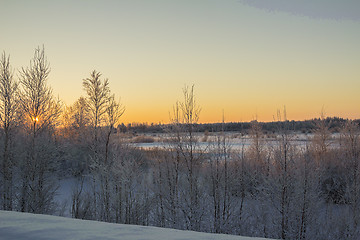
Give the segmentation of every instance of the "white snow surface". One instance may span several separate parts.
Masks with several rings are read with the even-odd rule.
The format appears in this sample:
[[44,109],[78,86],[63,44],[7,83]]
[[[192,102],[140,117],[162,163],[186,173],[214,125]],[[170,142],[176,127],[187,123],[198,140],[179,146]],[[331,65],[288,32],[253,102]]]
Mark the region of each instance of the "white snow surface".
[[45,240],[64,240],[73,239],[79,240],[83,239],[92,240],[106,240],[110,239],[127,240],[259,240],[264,238],[254,238],[220,234],[202,233],[198,232],[178,230],[154,227],[141,226],[107,223],[94,221],[82,220],[54,216],[15,212],[4,211],[0,211],[0,239],[3,240]]

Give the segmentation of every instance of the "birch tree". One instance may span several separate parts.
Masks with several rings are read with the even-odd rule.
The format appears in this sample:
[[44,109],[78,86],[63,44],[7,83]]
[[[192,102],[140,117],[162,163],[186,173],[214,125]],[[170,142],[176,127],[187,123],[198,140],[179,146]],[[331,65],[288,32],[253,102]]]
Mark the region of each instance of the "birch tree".
[[199,171],[201,168],[202,158],[201,151],[197,143],[197,138],[195,135],[195,130],[194,125],[197,124],[201,110],[196,101],[194,91],[194,86],[191,87],[185,86],[183,90],[183,101],[179,105],[180,115],[182,122],[182,133],[178,147],[185,169],[186,186],[183,190],[184,195],[183,198],[184,200],[183,213],[186,219],[188,229],[193,230],[200,230],[202,218],[202,213],[200,201],[199,180],[200,180]]
[[20,100],[23,116],[24,128],[27,135],[27,154],[25,162],[22,165],[23,171],[21,201],[21,211],[28,211],[36,213],[46,213],[50,212],[53,204],[53,198],[56,190],[55,186],[51,180],[50,172],[54,170],[55,158],[56,151],[52,137],[61,111],[61,106],[60,101],[55,99],[53,96],[51,87],[46,86],[50,71],[50,66],[46,58],[44,47],[41,49],[36,47],[34,57],[30,62],[30,67],[24,68],[20,71],[20,79],[21,87]]
[[212,200],[212,204],[213,231],[216,233],[228,233],[230,230],[232,224],[234,224],[232,221],[233,214],[235,211],[233,204],[233,200],[230,192],[231,190],[232,182],[231,178],[235,177],[233,173],[229,168],[229,162],[231,154],[231,149],[228,141],[224,131],[224,115],[223,117],[221,133],[217,135],[215,140],[210,145],[209,149],[208,149],[210,157],[208,164],[210,179],[210,195]]
[[123,114],[125,110],[121,103],[116,101],[113,94],[109,99],[107,104],[105,120],[107,130],[105,142],[105,152],[104,161],[102,165],[101,188],[101,192],[103,211],[103,216],[104,220],[109,222],[110,220],[111,208],[110,210],[111,202],[110,185],[111,177],[111,173],[112,173],[111,169],[113,165],[114,159],[111,158],[111,137],[113,132],[116,127],[120,122],[120,118]]
[[13,71],[10,65],[10,56],[6,56],[5,52],[1,55],[0,64],[0,122],[2,130],[3,136],[2,159],[1,170],[2,182],[1,186],[2,186],[1,192],[2,208],[5,210],[13,210],[13,173],[14,161],[13,150],[14,132],[17,120],[16,121],[16,117],[18,106],[18,101],[17,96],[18,84],[13,77]]
[[[110,172],[114,159],[111,159],[111,136],[125,110],[121,103],[115,100],[115,96],[111,94],[108,79],[101,79],[101,73],[94,70],[89,78],[83,79],[83,86],[87,95],[85,99],[87,114],[92,132],[92,140],[90,144],[91,153],[90,160],[90,172],[92,173],[93,181],[93,187],[94,217],[97,218],[97,208],[99,205],[100,215],[100,219],[106,221],[111,221],[110,211],[111,201],[110,191],[111,187],[110,184],[112,170]],[[99,180],[99,184],[95,184],[97,180]],[[100,201],[97,203],[97,198]]]
[[278,236],[282,239],[291,239],[295,233],[292,228],[293,224],[291,216],[293,212],[292,204],[294,203],[294,184],[295,154],[295,149],[291,142],[292,135],[291,135],[286,115],[286,110],[284,106],[284,111],[282,115],[279,109],[277,114],[279,123],[283,126],[278,130],[280,134],[278,142],[274,150],[274,159],[272,176],[269,178],[268,187],[272,192],[271,201],[278,215],[278,219],[274,219],[279,223],[275,225],[279,229]]
[[350,234],[349,239],[356,239],[359,235],[360,231],[359,227],[360,215],[360,203],[359,199],[360,195],[360,130],[358,125],[354,122],[349,120],[345,124],[342,130],[341,135],[341,147],[344,153],[346,169],[348,174],[348,191],[347,189],[348,194],[350,210],[349,224]]
[[97,205],[98,191],[96,181],[96,175],[102,162],[104,158],[103,154],[101,152],[101,143],[100,139],[101,129],[101,124],[104,123],[108,100],[109,100],[110,92],[109,83],[108,79],[101,79],[101,73],[94,70],[91,73],[89,78],[83,79],[83,87],[86,93],[86,105],[87,113],[89,118],[91,130],[91,141],[89,146],[91,152],[88,163],[92,177],[93,204],[92,208],[94,212],[94,218],[97,219]]
[[181,214],[180,201],[180,177],[182,170],[180,165],[182,162],[181,150],[182,142],[182,130],[181,123],[179,102],[177,102],[173,107],[173,111],[170,115],[170,124],[167,132],[169,139],[167,142],[168,146],[151,152],[150,156],[153,160],[154,164],[154,192],[157,199],[157,202],[155,210],[156,214],[156,221],[157,225],[164,227],[179,228],[183,228],[184,222]]

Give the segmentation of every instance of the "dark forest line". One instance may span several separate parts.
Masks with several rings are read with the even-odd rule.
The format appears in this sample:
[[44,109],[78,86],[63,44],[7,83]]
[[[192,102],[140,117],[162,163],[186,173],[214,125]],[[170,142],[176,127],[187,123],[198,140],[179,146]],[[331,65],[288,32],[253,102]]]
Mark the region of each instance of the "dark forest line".
[[[308,120],[301,120],[297,121],[293,120],[282,121],[264,122],[258,122],[265,133],[275,133],[282,129],[286,128],[292,131],[300,133],[314,133],[317,127],[317,123],[322,119],[319,118],[316,118]],[[194,128],[196,132],[217,132],[221,131],[230,132],[238,132],[246,134],[250,132],[252,124],[258,121],[254,121],[248,122],[236,122],[214,123],[198,123],[194,124]],[[117,130],[124,133],[128,132],[135,133],[167,133],[171,128],[172,124],[137,123],[133,123],[125,124],[123,123],[118,125]],[[333,133],[339,133],[345,124],[349,119],[338,117],[326,117],[324,120],[327,124],[329,126],[329,130]],[[353,120],[353,122],[360,125],[360,119]]]

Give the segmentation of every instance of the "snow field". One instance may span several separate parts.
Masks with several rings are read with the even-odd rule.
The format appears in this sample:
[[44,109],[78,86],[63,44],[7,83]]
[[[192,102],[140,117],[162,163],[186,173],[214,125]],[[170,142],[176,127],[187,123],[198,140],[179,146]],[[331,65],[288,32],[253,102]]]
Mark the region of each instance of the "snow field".
[[264,238],[254,238],[220,234],[203,233],[190,231],[178,230],[154,227],[140,226],[108,223],[93,221],[81,220],[54,216],[15,212],[4,211],[0,211],[0,239],[3,240],[79,240],[157,240],[260,240]]

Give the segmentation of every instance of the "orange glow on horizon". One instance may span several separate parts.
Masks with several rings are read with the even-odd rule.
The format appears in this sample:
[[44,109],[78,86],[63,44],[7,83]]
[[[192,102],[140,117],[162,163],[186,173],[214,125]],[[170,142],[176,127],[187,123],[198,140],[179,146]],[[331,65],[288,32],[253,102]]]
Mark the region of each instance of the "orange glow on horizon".
[[[199,123],[221,122],[223,110],[226,122],[273,121],[277,114],[277,110],[286,106],[288,120],[305,120],[319,117],[324,107],[326,116],[354,119],[360,119],[360,67],[360,19],[339,18],[335,19],[323,18],[323,5],[317,5],[319,16],[309,17],[291,12],[269,11],[233,1],[162,1],[157,4],[145,0],[140,4],[134,1],[113,1],[107,5],[97,1],[87,3],[80,1],[71,2],[53,1],[47,4],[29,1],[18,4],[14,1],[8,1],[0,18],[5,23],[2,31],[1,50],[11,55],[11,64],[15,71],[27,66],[35,48],[44,43],[46,56],[50,64],[51,70],[48,83],[54,94],[70,106],[81,96],[86,95],[82,86],[82,80],[88,77],[91,71],[96,70],[102,74],[102,78],[108,78],[111,91],[127,109],[119,121],[125,123],[140,122],[155,123],[169,123],[173,105],[183,98],[182,87],[194,85],[196,100],[202,110],[199,117]],[[337,14],[337,4],[329,3],[325,9]],[[32,15],[32,8],[40,9],[49,21],[43,21],[44,15]],[[35,123],[42,119],[30,116],[28,120]],[[28,26],[37,26],[40,22],[41,27],[31,29],[30,36]],[[97,18],[92,17],[94,12],[98,14]],[[93,29],[99,30],[95,35]],[[64,12],[58,14],[60,8]]]
[[[264,109],[258,107],[258,111],[245,109],[242,112],[241,109],[224,109],[224,118],[225,122],[249,122],[255,120],[262,122],[268,122],[277,121],[277,109],[279,109],[283,115],[283,105],[278,108]],[[138,110],[126,108],[127,110],[119,121],[125,124],[134,123],[145,123],[150,124],[152,123],[157,124],[159,123],[166,124],[170,123],[170,113],[172,109],[165,109],[154,108],[154,110],[148,109]],[[287,120],[292,121],[292,120],[297,121],[309,120],[321,117],[321,107],[307,110],[303,106],[303,108],[294,109],[286,106],[286,112]],[[222,109],[202,108],[199,119],[199,123],[218,123],[222,121]],[[336,117],[352,119],[360,119],[360,114],[345,111],[341,109],[330,109],[325,111],[325,117]]]

